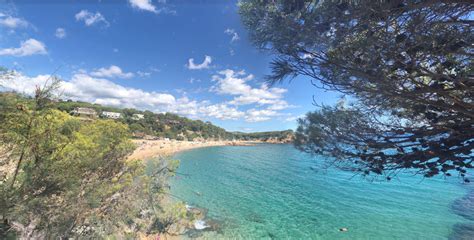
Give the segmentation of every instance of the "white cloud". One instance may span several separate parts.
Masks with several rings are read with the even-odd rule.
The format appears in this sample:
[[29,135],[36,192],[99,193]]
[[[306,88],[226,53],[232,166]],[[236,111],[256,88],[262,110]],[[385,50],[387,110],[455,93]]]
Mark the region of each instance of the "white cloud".
[[55,32],[55,36],[60,39],[62,39],[66,37],[67,36],[66,31],[64,28],[57,28]]
[[151,72],[139,71],[137,71],[137,75],[141,77],[147,77],[151,76]]
[[[212,118],[226,120],[235,120],[243,117],[245,113],[238,110],[237,108],[229,106],[223,103],[213,104],[208,101],[201,101],[191,100],[186,97],[177,98],[171,94],[125,87],[117,84],[105,79],[93,77],[84,73],[75,73],[70,80],[62,82],[59,92],[62,93],[61,98],[66,98],[111,106],[134,108],[144,110],[149,110],[155,112],[170,112],[194,118],[207,119]],[[49,75],[39,75],[35,77],[29,77],[15,71],[15,76],[11,78],[0,78],[0,85],[7,89],[31,95],[34,94],[36,86],[43,86],[52,77]]]
[[128,0],[128,1],[132,7],[133,8],[140,10],[152,12],[156,14],[158,14],[162,13],[167,14],[176,15],[176,11],[165,6],[166,2],[165,0],[160,0],[156,1],[159,7],[157,7],[157,5],[152,4],[152,0]]
[[202,81],[200,79],[196,79],[192,77],[189,79],[189,83],[194,84],[192,83],[198,82],[198,83]]
[[[285,108],[289,105],[277,94],[282,94],[284,90],[271,90],[271,88],[260,88],[256,90],[268,91],[263,95],[270,97],[274,93],[276,98],[265,98],[260,98],[256,105],[247,110],[241,110],[238,105],[228,102],[213,103],[206,100],[201,101],[190,99],[186,96],[178,97],[172,94],[127,87],[117,84],[101,77],[95,77],[84,71],[78,71],[72,75],[71,79],[62,82],[59,92],[63,94],[60,98],[85,101],[111,106],[134,108],[144,110],[149,110],[155,112],[169,112],[197,119],[209,120],[209,119],[232,120],[243,120],[247,122],[257,122],[268,121],[280,117],[289,117],[289,115],[278,111]],[[28,77],[20,73],[16,72],[14,78],[4,79],[0,78],[0,85],[9,90],[13,90],[33,95],[36,86],[43,86],[47,80],[52,76],[48,75],[39,75],[35,77]],[[244,83],[254,77],[246,74],[242,71],[236,73],[231,70],[225,70],[222,74],[233,78],[242,86],[234,86],[238,94],[229,94],[238,97],[243,96],[255,89]],[[219,89],[228,94],[232,88]]]
[[95,14],[86,10],[82,10],[76,14],[75,17],[76,21],[82,21],[84,22],[86,26],[97,25],[95,24],[103,23],[107,28],[109,25],[109,23],[105,18],[100,12],[96,12]]
[[41,42],[37,40],[33,39],[28,39],[28,40],[21,42],[21,43],[20,47],[16,48],[10,48],[0,49],[0,56],[3,55],[9,55],[18,57],[39,54],[47,54],[47,51],[45,45]]
[[134,76],[134,74],[130,72],[127,73],[123,72],[121,68],[117,66],[113,65],[112,65],[108,68],[100,68],[95,71],[94,71],[89,74],[95,77],[115,78],[130,78]]
[[295,106],[288,104],[286,101],[278,99],[276,100],[270,100],[266,99],[268,100],[262,100],[261,103],[264,104],[269,104],[271,105],[267,108],[270,110],[281,110],[289,108],[295,107]]
[[36,87],[40,87],[45,85],[51,77],[51,75],[39,75],[35,77],[28,77],[21,74],[17,72],[13,72],[13,76],[9,77],[3,76],[0,75],[0,89],[5,88],[8,90],[12,90],[17,92],[24,93],[29,95],[33,95],[35,91]]
[[246,114],[245,118],[247,122],[256,122],[267,121],[271,119],[273,117],[280,115],[278,112],[272,110],[266,109],[259,110],[255,109],[251,109],[247,111]]
[[[134,107],[142,109],[159,109],[162,107],[171,106],[177,102],[173,95],[165,93],[143,91],[142,89],[129,88],[122,86],[105,79],[93,77],[83,73],[78,73],[73,75],[69,81],[62,81],[60,92],[64,95],[63,97],[95,103],[126,107]],[[3,79],[0,78],[0,83],[4,88],[31,95],[34,94],[36,86],[43,86],[51,76],[49,75],[39,75],[35,77],[29,77],[15,71],[15,75],[13,78]]]
[[110,105],[127,107],[146,108],[157,108],[174,104],[176,100],[172,94],[153,92],[147,92],[140,89],[128,88],[117,84],[105,79],[96,78],[83,74],[75,74],[70,81],[62,83],[66,94],[75,98],[106,105]]
[[0,25],[5,27],[12,28],[19,28],[26,27],[29,25],[27,21],[23,19],[14,17],[1,13],[0,18]]
[[237,32],[233,29],[228,28],[223,32],[230,36],[232,36],[231,41],[231,43],[236,41],[240,39],[240,38]]
[[290,116],[285,119],[286,122],[294,122],[299,119],[302,118],[306,117],[305,116],[303,113],[302,115],[294,116]]
[[152,12],[157,13],[156,5],[155,7],[151,2],[151,0],[129,0],[129,2],[133,8],[139,9],[141,10],[150,11]]
[[212,80],[218,82],[210,90],[222,94],[226,94],[235,96],[233,100],[228,103],[235,105],[246,105],[250,104],[269,105],[269,109],[274,110],[282,110],[291,106],[283,99],[283,95],[287,90],[282,88],[270,87],[263,83],[259,88],[255,88],[246,83],[255,77],[251,74],[247,74],[243,71],[235,72],[234,70],[226,69],[227,70],[220,71],[218,75],[213,75]]
[[213,117],[222,120],[236,120],[245,116],[245,113],[240,111],[237,108],[233,107],[229,107],[228,105],[224,104],[216,104],[214,105],[206,106],[200,109],[207,116]]
[[195,65],[193,57],[188,60],[187,68],[191,70],[194,70],[207,69],[211,66],[208,66],[212,63],[212,59],[211,57],[206,55],[204,61],[200,64],[196,64]]
[[160,72],[160,69],[159,69],[155,67],[151,66],[149,67],[145,70],[141,71],[142,70],[137,71],[137,75],[141,77],[149,77],[154,73]]

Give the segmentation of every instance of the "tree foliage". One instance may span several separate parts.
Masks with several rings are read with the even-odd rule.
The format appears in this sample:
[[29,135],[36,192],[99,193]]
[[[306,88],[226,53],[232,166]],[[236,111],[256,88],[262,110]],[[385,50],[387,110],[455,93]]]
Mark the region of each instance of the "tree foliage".
[[472,63],[474,38],[472,14],[474,6],[467,1],[318,1],[311,0],[291,1],[272,1],[251,0],[240,3],[240,11],[244,24],[248,27],[252,39],[256,45],[277,55],[271,66],[273,71],[269,78],[272,83],[302,75],[310,77],[316,87],[340,92],[356,100],[349,106],[323,107],[300,120],[297,132],[297,147],[308,152],[330,156],[345,167],[366,174],[383,174],[389,179],[400,170],[411,169],[428,177],[440,174],[450,175],[453,169],[465,178],[466,170],[473,167],[474,125],[474,84]]
[[[35,96],[31,99],[14,94],[0,94],[0,191],[0,214],[3,220],[3,224],[17,232],[22,239],[49,239],[74,237],[83,238],[103,238],[107,236],[126,236],[140,231],[148,232],[157,218],[164,214],[159,200],[167,188],[166,179],[177,168],[177,163],[161,159],[154,160],[145,165],[140,161],[126,159],[134,148],[130,140],[130,133],[126,124],[110,120],[83,121],[53,107],[52,94],[60,82],[56,79],[52,79],[50,84],[37,89]],[[146,170],[149,165],[156,170]]]
[[[64,112],[69,113],[78,107],[85,107],[93,109],[99,113],[106,111],[121,113],[121,118],[114,120],[127,125],[132,133],[140,133],[158,137],[182,140],[256,140],[279,139],[285,139],[294,133],[290,130],[282,131],[260,132],[254,133],[230,132],[207,121],[194,120],[171,113],[154,113],[150,111],[142,111],[131,108],[121,108],[105,106],[98,104],[94,104],[85,102],[68,100],[60,100],[48,103],[50,107]],[[31,107],[34,101],[27,96],[23,96],[13,93],[5,93],[0,93],[0,97],[7,101],[23,99],[24,104]],[[144,119],[138,119],[134,118],[134,114],[140,114],[144,115]],[[101,119],[106,119],[103,115]]]

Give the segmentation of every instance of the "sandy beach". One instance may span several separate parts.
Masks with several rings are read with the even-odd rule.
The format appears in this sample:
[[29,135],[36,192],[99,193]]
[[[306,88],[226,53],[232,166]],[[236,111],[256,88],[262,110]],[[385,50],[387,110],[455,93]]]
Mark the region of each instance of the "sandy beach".
[[245,141],[188,141],[166,140],[132,140],[137,146],[134,152],[130,155],[128,159],[147,159],[162,156],[169,156],[176,153],[180,151],[198,148],[216,146],[246,146],[253,145],[253,142]]
[[[143,160],[158,157],[164,157],[169,156],[181,151],[197,148],[217,146],[235,146],[252,145],[252,142],[234,141],[188,141],[166,140],[153,140],[135,139],[131,141],[138,146],[133,153],[127,158],[130,160]],[[183,237],[179,235],[166,234],[162,234],[158,239],[177,240]],[[157,234],[148,235],[146,234],[140,234],[138,238],[142,240],[153,240],[157,239]],[[169,202],[169,197],[164,197],[166,198],[162,199],[163,203]]]

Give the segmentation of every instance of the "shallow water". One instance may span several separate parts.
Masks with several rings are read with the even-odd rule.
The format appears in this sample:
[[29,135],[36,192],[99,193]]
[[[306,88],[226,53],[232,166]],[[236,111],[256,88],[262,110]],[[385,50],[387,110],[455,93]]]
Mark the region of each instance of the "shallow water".
[[[447,179],[441,178],[423,180],[420,176],[400,176],[389,182],[370,182],[347,172],[335,169],[324,170],[317,167],[323,159],[311,157],[296,150],[291,145],[260,145],[247,147],[215,147],[196,149],[177,154],[175,158],[181,160],[179,174],[171,180],[171,193],[191,205],[209,209],[208,217],[219,222],[221,228],[219,232],[204,232],[204,237],[210,239],[396,239],[469,239],[474,222],[463,216],[456,214],[466,206],[465,201],[458,201],[467,196],[470,186],[463,185],[458,178]],[[348,232],[340,232],[339,228],[347,228]],[[460,207],[459,202],[465,203]]]

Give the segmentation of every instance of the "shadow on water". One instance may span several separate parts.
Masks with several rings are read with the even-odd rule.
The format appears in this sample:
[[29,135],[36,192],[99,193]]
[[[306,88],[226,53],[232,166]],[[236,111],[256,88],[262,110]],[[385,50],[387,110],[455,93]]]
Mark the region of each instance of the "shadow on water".
[[473,221],[469,223],[462,223],[454,225],[452,233],[449,238],[451,240],[470,240],[474,239],[474,188],[470,187],[470,191],[463,197],[454,201],[451,207],[452,211],[456,214],[465,218],[471,221]]

